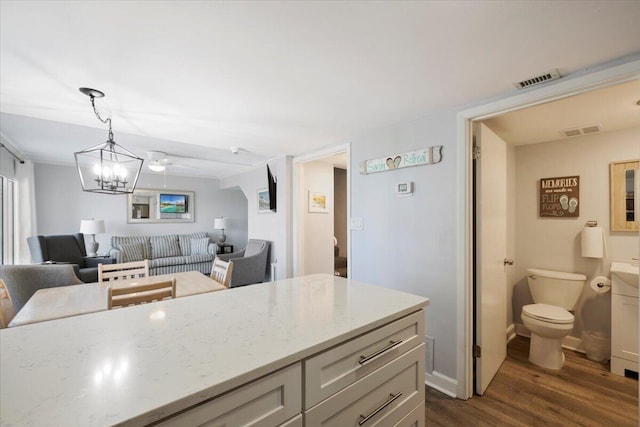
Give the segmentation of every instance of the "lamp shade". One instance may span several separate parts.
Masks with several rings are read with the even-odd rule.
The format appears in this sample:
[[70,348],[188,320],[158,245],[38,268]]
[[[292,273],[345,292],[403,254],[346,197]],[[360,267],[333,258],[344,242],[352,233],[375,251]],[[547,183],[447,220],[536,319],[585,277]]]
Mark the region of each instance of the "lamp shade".
[[105,233],[105,227],[104,220],[96,220],[92,219],[90,220],[81,220],[80,232],[84,234],[98,234]]
[[227,222],[225,218],[221,217],[219,218],[215,218],[214,223],[214,229],[225,229],[227,228],[226,224]]

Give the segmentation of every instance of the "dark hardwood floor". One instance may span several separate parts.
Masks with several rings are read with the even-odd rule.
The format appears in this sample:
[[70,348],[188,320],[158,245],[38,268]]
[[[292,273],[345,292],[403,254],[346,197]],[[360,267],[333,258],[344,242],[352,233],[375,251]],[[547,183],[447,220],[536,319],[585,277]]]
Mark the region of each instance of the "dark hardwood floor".
[[566,362],[559,372],[538,367],[528,362],[529,339],[518,336],[508,344],[508,356],[483,396],[476,396],[466,401],[451,398],[427,386],[426,399],[426,426],[623,426],[638,426],[638,381],[610,374],[608,364],[599,364],[589,360],[581,353],[565,350]]

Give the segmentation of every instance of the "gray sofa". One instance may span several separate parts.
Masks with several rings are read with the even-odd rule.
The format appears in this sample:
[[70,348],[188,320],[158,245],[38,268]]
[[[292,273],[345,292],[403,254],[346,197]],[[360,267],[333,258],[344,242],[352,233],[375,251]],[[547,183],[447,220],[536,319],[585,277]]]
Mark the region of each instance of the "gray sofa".
[[6,284],[14,304],[15,312],[18,312],[37,290],[47,288],[79,284],[83,283],[76,275],[74,271],[74,266],[70,264],[55,264],[53,265],[0,265],[0,277]]
[[233,269],[230,287],[236,287],[263,282],[267,272],[268,257],[270,242],[265,240],[249,239],[246,248],[240,251],[229,254],[220,254],[216,256],[225,261],[233,260]]
[[189,271],[198,271],[204,274],[210,274],[213,260],[216,253],[216,244],[210,242],[209,235],[204,231],[191,234],[179,235],[174,234],[155,236],[112,236],[111,241],[112,248],[109,253],[111,257],[115,258],[117,263],[136,261],[149,259],[150,269],[150,274],[155,275]]

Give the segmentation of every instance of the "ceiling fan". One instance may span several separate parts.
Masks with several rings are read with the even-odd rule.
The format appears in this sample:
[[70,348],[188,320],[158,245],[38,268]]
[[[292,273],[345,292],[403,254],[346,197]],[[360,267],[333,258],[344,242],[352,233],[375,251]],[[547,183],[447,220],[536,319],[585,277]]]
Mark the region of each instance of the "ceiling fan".
[[[188,161],[184,162],[185,164],[179,163],[182,159],[186,160],[195,160],[212,162],[216,163],[231,164],[246,166],[251,166],[252,162],[242,161],[236,161],[218,160],[192,157],[188,156],[173,154],[161,151],[157,151],[147,151],[147,165],[150,170],[154,172],[165,172],[168,166],[186,168],[190,168]],[[240,152],[248,152],[248,151],[238,147],[232,147],[231,152],[236,155]]]
[[147,151],[148,161],[147,165],[150,170],[156,172],[164,172],[169,164],[173,164],[169,161],[169,157],[167,153],[159,151]]

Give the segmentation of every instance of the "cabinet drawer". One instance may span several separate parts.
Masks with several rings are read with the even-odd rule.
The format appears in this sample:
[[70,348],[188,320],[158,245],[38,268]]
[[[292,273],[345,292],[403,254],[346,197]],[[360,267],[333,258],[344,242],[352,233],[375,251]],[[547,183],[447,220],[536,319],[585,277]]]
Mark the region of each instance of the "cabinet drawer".
[[425,403],[420,403],[406,416],[399,422],[393,426],[395,427],[425,427]]
[[301,366],[299,362],[288,367],[245,385],[233,391],[192,407],[158,424],[162,426],[199,426],[204,425],[210,427],[259,425],[266,427],[279,425],[300,413],[301,405]]
[[424,404],[425,395],[424,372],[425,345],[421,344],[373,373],[349,386],[305,413],[305,426],[342,427],[378,427],[394,425],[399,422],[419,404]]
[[305,363],[305,403],[304,408],[308,409],[325,399],[360,379],[402,354],[424,342],[424,310],[412,314],[331,349],[309,359]]

